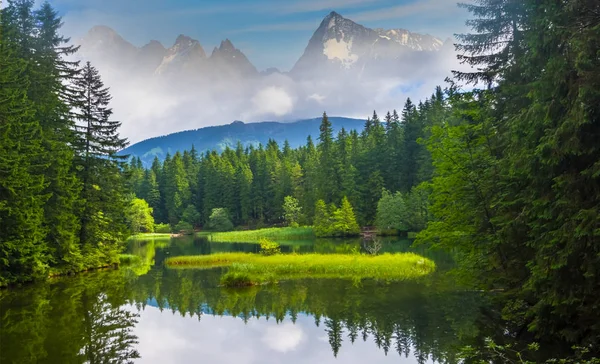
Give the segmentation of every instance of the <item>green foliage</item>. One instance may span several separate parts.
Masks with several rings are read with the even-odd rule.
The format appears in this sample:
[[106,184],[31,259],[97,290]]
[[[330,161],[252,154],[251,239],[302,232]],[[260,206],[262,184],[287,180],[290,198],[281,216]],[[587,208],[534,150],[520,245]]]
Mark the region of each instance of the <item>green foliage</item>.
[[319,200],[316,205],[315,210],[314,230],[317,237],[345,237],[358,236],[360,232],[360,228],[356,220],[352,206],[345,196],[339,209],[335,205],[331,204],[328,208],[325,204],[323,200]]
[[427,143],[435,169],[431,187],[433,220],[418,239],[457,252],[464,274],[480,289],[503,289],[503,315],[518,333],[528,331],[538,339],[568,346],[574,345],[594,348],[600,345],[598,273],[600,262],[599,229],[600,214],[599,165],[600,147],[593,136],[600,134],[600,87],[598,50],[600,27],[597,17],[588,16],[600,10],[599,2],[508,1],[479,0],[465,7],[476,17],[469,24],[473,26],[473,33],[459,36],[461,59],[475,68],[475,72],[457,74],[459,80],[486,83],[489,90],[460,93],[456,84],[447,91],[450,108],[432,123]]
[[259,240],[260,248],[260,253],[265,256],[269,256],[276,255],[281,253],[280,245],[277,243],[268,239],[264,238],[263,238]]
[[403,193],[397,192],[393,194],[384,189],[382,193],[382,196],[378,203],[376,219],[376,225],[379,230],[386,230],[395,229],[399,231],[407,231],[409,230],[407,222],[408,218],[408,210],[402,194]]
[[414,279],[432,273],[435,269],[435,263],[428,259],[412,253],[384,254],[375,256],[367,255],[325,254],[280,255],[265,256],[256,254],[236,253],[219,253],[211,255],[195,256],[184,256],[168,258],[165,263],[170,267],[183,268],[204,268],[229,267],[229,272],[241,272],[249,274],[253,281],[267,282],[273,279],[328,278],[335,278],[359,280],[369,278],[386,281]]
[[[540,363],[540,361],[532,359],[537,351],[541,348],[538,343],[532,343],[528,345],[526,350],[519,350],[515,348],[513,344],[500,345],[496,343],[490,338],[486,338],[484,348],[476,348],[469,346],[462,348],[460,354],[460,358],[474,364],[500,363],[517,364],[529,364]],[[546,364],[600,364],[600,358],[590,357],[590,348],[574,347],[575,355],[571,358],[554,358],[543,361]]]
[[284,203],[283,207],[284,213],[284,218],[289,227],[298,227],[298,223],[301,218],[302,207],[299,205],[299,201],[295,198],[291,196],[286,196],[284,199]]
[[171,226],[168,224],[162,223],[158,223],[160,224],[155,224],[154,229],[155,233],[167,234],[172,232]]
[[0,286],[42,278],[50,274],[75,272],[117,263],[127,229],[125,218],[126,201],[120,159],[115,153],[125,147],[127,142],[117,136],[120,123],[109,120],[112,112],[108,106],[110,97],[95,69],[88,64],[80,68],[78,62],[68,61],[77,48],[66,44],[70,41],[59,33],[62,21],[47,2],[34,10],[32,0],[9,1],[0,12],[0,117],[0,246]]
[[152,209],[145,200],[134,198],[130,203],[128,208],[126,212],[127,219],[129,226],[130,230],[133,234],[146,233],[150,233],[154,232],[154,219],[152,215],[153,210]]
[[120,254],[119,257],[119,262],[121,265],[125,265],[138,264],[141,260],[140,256],[129,254]]
[[253,286],[261,283],[255,281],[248,273],[244,272],[227,272],[221,277],[220,284],[226,287],[244,287]]
[[300,240],[313,239],[315,235],[312,227],[301,227],[297,228],[291,227],[286,227],[284,228],[269,228],[256,230],[238,231],[216,233],[212,233],[209,237],[210,240],[216,242],[236,242],[255,243],[263,239],[282,241],[289,240]]
[[208,227],[211,231],[224,232],[233,230],[234,226],[229,217],[227,210],[223,208],[214,208],[209,218]]
[[188,207],[184,210],[182,215],[181,222],[185,222],[193,227],[197,226],[200,224],[201,218],[200,214],[195,208],[193,205],[188,205]]
[[402,232],[417,231],[421,231],[426,227],[429,220],[429,188],[426,183],[414,188],[408,193],[404,194],[397,192],[393,194],[383,189],[382,196],[378,203],[376,222],[377,228],[381,231],[398,231]]
[[184,221],[180,221],[174,228],[174,231],[185,235],[191,235],[194,233],[194,229],[192,225]]

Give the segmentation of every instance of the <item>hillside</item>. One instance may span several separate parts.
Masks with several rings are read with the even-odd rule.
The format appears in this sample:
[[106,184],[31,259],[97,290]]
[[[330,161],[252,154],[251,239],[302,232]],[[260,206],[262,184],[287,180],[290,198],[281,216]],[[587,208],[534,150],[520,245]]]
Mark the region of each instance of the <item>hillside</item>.
[[[227,125],[206,127],[194,130],[184,131],[145,140],[132,145],[120,152],[141,158],[145,166],[149,166],[156,155],[162,161],[168,152],[172,154],[178,151],[189,150],[193,144],[200,153],[209,150],[223,151],[227,147],[234,148],[239,141],[245,146],[265,144],[272,138],[282,145],[286,139],[293,148],[305,144],[307,138],[310,134],[315,142],[318,136],[321,118],[315,118],[288,123],[274,122],[244,123],[239,120]],[[337,117],[330,117],[335,134],[343,127],[347,130],[362,130],[365,120]]]

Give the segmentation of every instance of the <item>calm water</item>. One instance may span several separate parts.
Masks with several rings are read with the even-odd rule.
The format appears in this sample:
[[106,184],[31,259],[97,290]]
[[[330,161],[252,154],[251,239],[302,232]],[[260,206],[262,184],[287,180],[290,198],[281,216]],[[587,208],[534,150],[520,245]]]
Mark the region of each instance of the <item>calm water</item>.
[[[487,300],[479,294],[454,287],[451,279],[441,272],[419,281],[387,284],[367,280],[359,284],[342,280],[303,280],[283,282],[278,285],[236,289],[218,288],[221,270],[173,270],[163,267],[165,257],[192,254],[208,254],[224,251],[258,251],[258,246],[250,244],[212,244],[198,238],[131,242],[130,252],[142,256],[142,264],[126,269],[97,272],[9,290],[0,291],[0,363],[258,363],[455,363],[459,347],[480,342],[484,334],[479,327]],[[362,249],[360,240],[298,242],[282,248],[283,252],[350,252]],[[435,259],[442,272],[453,264],[447,255],[422,250],[418,252]],[[411,251],[409,241],[385,240],[383,251]]]

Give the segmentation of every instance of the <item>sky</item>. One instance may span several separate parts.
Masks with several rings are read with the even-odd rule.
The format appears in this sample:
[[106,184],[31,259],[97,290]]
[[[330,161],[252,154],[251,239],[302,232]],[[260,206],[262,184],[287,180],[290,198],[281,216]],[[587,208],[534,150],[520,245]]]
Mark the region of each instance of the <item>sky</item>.
[[[274,67],[283,72],[289,71],[303,53],[310,39],[324,18],[332,11],[369,28],[406,29],[412,32],[432,35],[443,40],[468,31],[465,22],[470,15],[456,4],[458,0],[84,0],[48,0],[63,19],[62,33],[77,43],[95,25],[104,25],[112,28],[126,40],[138,47],[156,39],[169,49],[179,34],[183,34],[198,40],[208,54],[225,39],[230,39],[235,46],[242,51],[259,71]],[[441,56],[429,61],[416,58],[403,61],[399,68],[403,70],[403,76],[391,76],[388,69],[381,69],[381,75],[358,82],[338,76],[313,81],[294,79],[285,74],[274,74],[251,81],[228,85],[192,83],[185,86],[176,82],[164,87],[157,78],[122,70],[118,59],[111,58],[114,68],[100,64],[99,69],[106,86],[110,87],[114,119],[122,121],[121,135],[127,137],[131,143],[174,132],[230,123],[235,120],[247,122],[274,121],[290,121],[319,117],[325,110],[329,115],[365,119],[376,111],[382,115],[394,109],[401,110],[408,96],[414,101],[425,100],[455,70],[465,66],[458,63],[454,52],[443,51]],[[45,0],[35,0],[37,7]],[[7,3],[0,0],[0,8]]]
[[289,71],[300,56],[313,33],[327,14],[333,10],[365,26],[373,28],[404,28],[413,32],[426,33],[444,39],[465,31],[466,11],[458,8],[455,0],[226,0],[49,0],[65,21],[63,32],[75,39],[82,37],[93,25],[106,25],[114,29],[127,40],[139,47],[151,40],[157,40],[167,47],[171,46],[179,34],[184,34],[198,40],[208,52],[226,38],[230,39],[236,47],[243,51],[252,63],[260,70],[275,67],[283,71]]

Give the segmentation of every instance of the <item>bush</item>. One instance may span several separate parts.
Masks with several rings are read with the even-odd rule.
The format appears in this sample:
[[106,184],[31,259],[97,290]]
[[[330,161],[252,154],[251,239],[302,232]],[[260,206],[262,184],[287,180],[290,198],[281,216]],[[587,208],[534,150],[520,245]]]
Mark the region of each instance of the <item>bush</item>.
[[332,204],[328,207],[323,200],[318,200],[315,208],[314,229],[316,237],[345,237],[358,236],[360,233],[360,229],[356,221],[352,206],[345,196],[339,209],[334,205]]
[[175,227],[175,230],[176,232],[184,234],[189,235],[193,234],[194,230],[193,226],[190,223],[182,221],[183,222],[179,222]]
[[209,219],[208,226],[209,230],[215,231],[219,232],[232,231],[234,227],[229,217],[227,210],[223,208],[214,208]]
[[159,224],[155,224],[154,229],[155,233],[161,233],[165,234],[170,233],[172,232],[171,228],[169,224],[165,224],[161,223]]
[[260,248],[260,253],[265,256],[269,256],[276,255],[281,253],[280,246],[279,244],[273,241],[263,238],[259,240]]

